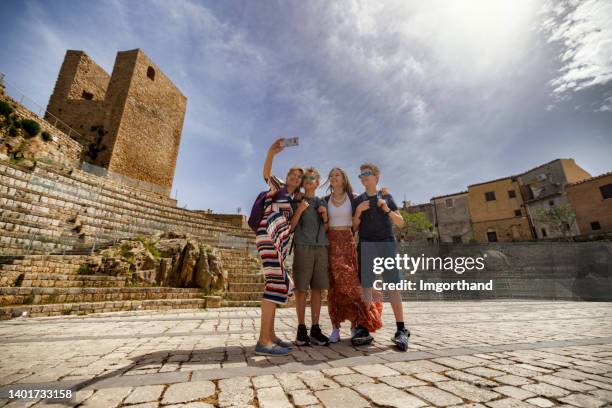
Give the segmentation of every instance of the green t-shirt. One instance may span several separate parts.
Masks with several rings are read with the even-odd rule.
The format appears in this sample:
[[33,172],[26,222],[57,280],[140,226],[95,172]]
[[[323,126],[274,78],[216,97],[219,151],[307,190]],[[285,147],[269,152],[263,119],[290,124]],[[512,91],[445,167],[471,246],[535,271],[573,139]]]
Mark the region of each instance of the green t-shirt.
[[319,197],[304,197],[304,199],[308,201],[309,207],[303,212],[295,230],[294,235],[295,244],[308,245],[327,245],[329,244],[321,217],[317,210],[320,205],[327,207],[327,203]]

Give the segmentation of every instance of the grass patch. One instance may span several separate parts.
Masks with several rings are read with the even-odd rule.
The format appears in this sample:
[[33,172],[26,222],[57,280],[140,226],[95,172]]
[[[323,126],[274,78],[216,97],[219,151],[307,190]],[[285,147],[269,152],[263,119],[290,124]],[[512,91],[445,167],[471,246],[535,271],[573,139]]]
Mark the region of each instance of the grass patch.
[[77,270],[77,274],[80,275],[92,275],[93,273],[93,272],[87,264],[83,264],[82,266],[81,264]]

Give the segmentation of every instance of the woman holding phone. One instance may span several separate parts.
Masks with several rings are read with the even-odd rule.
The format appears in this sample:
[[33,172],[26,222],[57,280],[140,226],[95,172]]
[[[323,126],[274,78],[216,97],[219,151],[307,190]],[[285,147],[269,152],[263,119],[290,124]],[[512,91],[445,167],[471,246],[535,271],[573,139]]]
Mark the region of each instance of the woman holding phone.
[[292,203],[301,186],[303,174],[303,169],[299,167],[293,167],[288,171],[285,183],[271,174],[273,158],[285,147],[285,139],[279,138],[270,147],[263,168],[263,176],[270,189],[265,196],[263,215],[257,229],[256,241],[257,249],[262,261],[262,267],[265,278],[265,284],[261,306],[261,325],[259,338],[254,352],[261,355],[276,356],[288,355],[292,343],[280,339],[275,335],[274,324],[276,306],[285,304],[293,291],[293,283],[285,267],[284,263],[290,247],[293,234],[290,223],[293,214]]

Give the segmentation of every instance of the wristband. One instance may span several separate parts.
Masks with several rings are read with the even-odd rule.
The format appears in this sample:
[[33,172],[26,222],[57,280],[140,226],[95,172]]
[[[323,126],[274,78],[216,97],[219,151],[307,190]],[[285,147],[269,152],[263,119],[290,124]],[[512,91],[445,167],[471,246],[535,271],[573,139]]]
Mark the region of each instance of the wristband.
[[385,212],[385,215],[388,215],[392,212],[389,208],[389,211]]

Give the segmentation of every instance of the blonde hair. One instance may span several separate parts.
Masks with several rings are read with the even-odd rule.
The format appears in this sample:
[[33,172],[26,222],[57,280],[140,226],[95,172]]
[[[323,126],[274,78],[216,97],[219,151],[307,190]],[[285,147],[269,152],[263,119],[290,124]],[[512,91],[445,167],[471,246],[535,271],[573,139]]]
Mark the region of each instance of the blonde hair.
[[310,173],[311,174],[316,174],[316,176],[320,178],[320,174],[319,173],[314,167],[308,167],[304,169],[304,174]]
[[304,173],[304,169],[302,167],[296,166],[294,166],[290,168],[287,173],[286,178],[290,175],[289,174],[293,172],[294,171],[299,171],[302,175],[303,177]]
[[372,173],[376,176],[380,175],[380,169],[375,164],[371,163],[364,163],[360,166],[360,170],[368,169],[372,171]]

